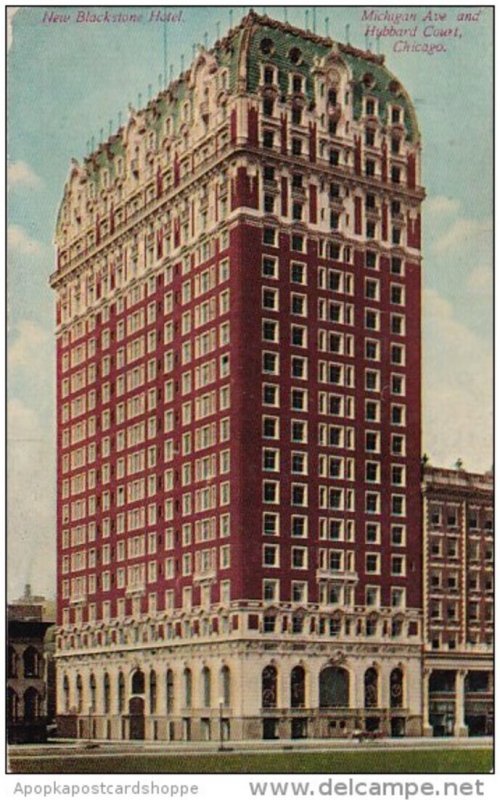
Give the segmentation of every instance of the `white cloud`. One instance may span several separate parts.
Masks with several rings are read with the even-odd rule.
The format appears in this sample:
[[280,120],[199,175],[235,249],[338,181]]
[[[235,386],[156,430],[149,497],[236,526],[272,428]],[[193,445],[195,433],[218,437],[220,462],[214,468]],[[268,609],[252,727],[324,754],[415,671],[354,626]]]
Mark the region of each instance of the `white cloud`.
[[32,239],[22,226],[14,224],[8,226],[7,239],[9,249],[22,255],[40,255],[43,251],[43,244],[35,239]]
[[477,248],[482,252],[486,248],[491,247],[492,239],[492,225],[491,220],[478,220],[463,218],[457,218],[447,228],[443,234],[438,237],[432,246],[432,249],[435,254],[441,257],[452,253],[459,253],[466,247],[468,251]]
[[18,187],[22,188],[37,189],[42,185],[41,179],[29,165],[23,161],[18,161],[8,164],[7,175],[7,179],[8,187],[13,189]]
[[428,197],[425,204],[424,211],[425,214],[434,215],[449,215],[458,213],[460,206],[460,202],[456,199],[440,195]]
[[467,278],[467,288],[470,293],[476,295],[483,297],[493,297],[493,272],[492,267],[484,266],[478,266],[471,271]]
[[8,354],[8,361],[9,369],[24,368],[31,370],[41,370],[46,371],[45,359],[41,357],[41,351],[46,348],[50,341],[49,333],[39,325],[31,320],[23,319],[16,326],[15,331],[10,337],[13,342],[9,345]]
[[[56,475],[52,425],[40,416],[36,409],[16,398],[11,398],[7,408],[8,438],[7,465],[9,478],[8,485],[8,596],[20,596],[25,582],[31,582],[37,592],[53,595],[55,583],[55,495]],[[43,553],[43,562],[39,555]]]
[[492,380],[493,362],[490,344],[469,329],[456,317],[452,305],[434,290],[427,290],[424,294],[423,310],[424,326],[423,368],[424,372],[423,449],[431,456],[431,463],[437,466],[452,466],[458,457],[463,458],[465,469],[482,472],[491,467],[493,451],[492,409],[493,391]]

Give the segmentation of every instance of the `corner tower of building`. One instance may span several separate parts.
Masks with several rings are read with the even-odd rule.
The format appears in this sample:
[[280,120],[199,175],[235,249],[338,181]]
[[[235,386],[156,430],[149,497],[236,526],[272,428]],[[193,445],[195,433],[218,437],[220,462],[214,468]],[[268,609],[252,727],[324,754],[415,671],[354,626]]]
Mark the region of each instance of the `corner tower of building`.
[[361,724],[398,734],[419,732],[422,569],[420,490],[420,202],[420,138],[413,108],[405,90],[384,66],[383,58],[251,13],[210,51],[201,50],[189,70],[143,109],[131,110],[127,124],[81,163],[72,163],[57,224],[57,269],[51,280],[57,293],[58,423],[59,712],[67,730],[85,736],[90,704],[97,735],[105,737],[205,738],[214,734],[221,700],[226,733],[232,737],[339,736]]

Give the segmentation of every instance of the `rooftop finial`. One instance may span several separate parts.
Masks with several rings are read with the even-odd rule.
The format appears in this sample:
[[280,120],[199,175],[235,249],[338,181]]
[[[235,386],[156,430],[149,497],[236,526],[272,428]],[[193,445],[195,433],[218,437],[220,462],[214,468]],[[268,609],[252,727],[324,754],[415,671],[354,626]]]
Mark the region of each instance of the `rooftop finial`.
[[325,20],[325,33],[328,38],[329,36],[329,17],[326,17]]
[[350,24],[346,24],[345,31],[345,36],[347,44],[350,44]]

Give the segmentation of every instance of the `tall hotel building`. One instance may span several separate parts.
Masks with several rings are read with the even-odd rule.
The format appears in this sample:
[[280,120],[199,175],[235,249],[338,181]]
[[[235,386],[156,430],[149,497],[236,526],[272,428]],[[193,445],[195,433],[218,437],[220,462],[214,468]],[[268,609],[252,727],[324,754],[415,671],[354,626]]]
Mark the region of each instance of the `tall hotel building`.
[[201,49],[189,69],[142,109],[131,109],[127,123],[81,163],[71,164],[57,223],[57,269],[50,281],[57,294],[58,527],[58,711],[61,730],[70,735],[170,740],[218,737],[220,724],[226,739],[346,736],[359,726],[397,736],[421,733],[422,541],[420,485],[420,213],[420,139],[414,109],[406,91],[384,65],[384,58],[251,13],[210,51]]

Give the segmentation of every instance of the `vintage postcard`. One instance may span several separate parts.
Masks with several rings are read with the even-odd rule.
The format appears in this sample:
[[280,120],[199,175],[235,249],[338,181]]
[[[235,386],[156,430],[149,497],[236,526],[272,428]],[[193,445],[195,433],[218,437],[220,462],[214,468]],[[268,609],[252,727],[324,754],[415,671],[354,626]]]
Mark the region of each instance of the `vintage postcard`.
[[[8,372],[7,725],[9,792],[40,792],[32,773],[51,775],[50,793],[68,792],[67,772],[75,793],[205,795],[224,789],[255,795],[395,794],[385,773],[414,773],[413,783],[398,782],[399,794],[484,794],[492,791],[493,739],[493,264],[493,96],[494,8],[490,6],[112,6],[7,6]],[[276,782],[267,773],[310,773],[309,780]],[[445,786],[445,773],[469,773]]]

